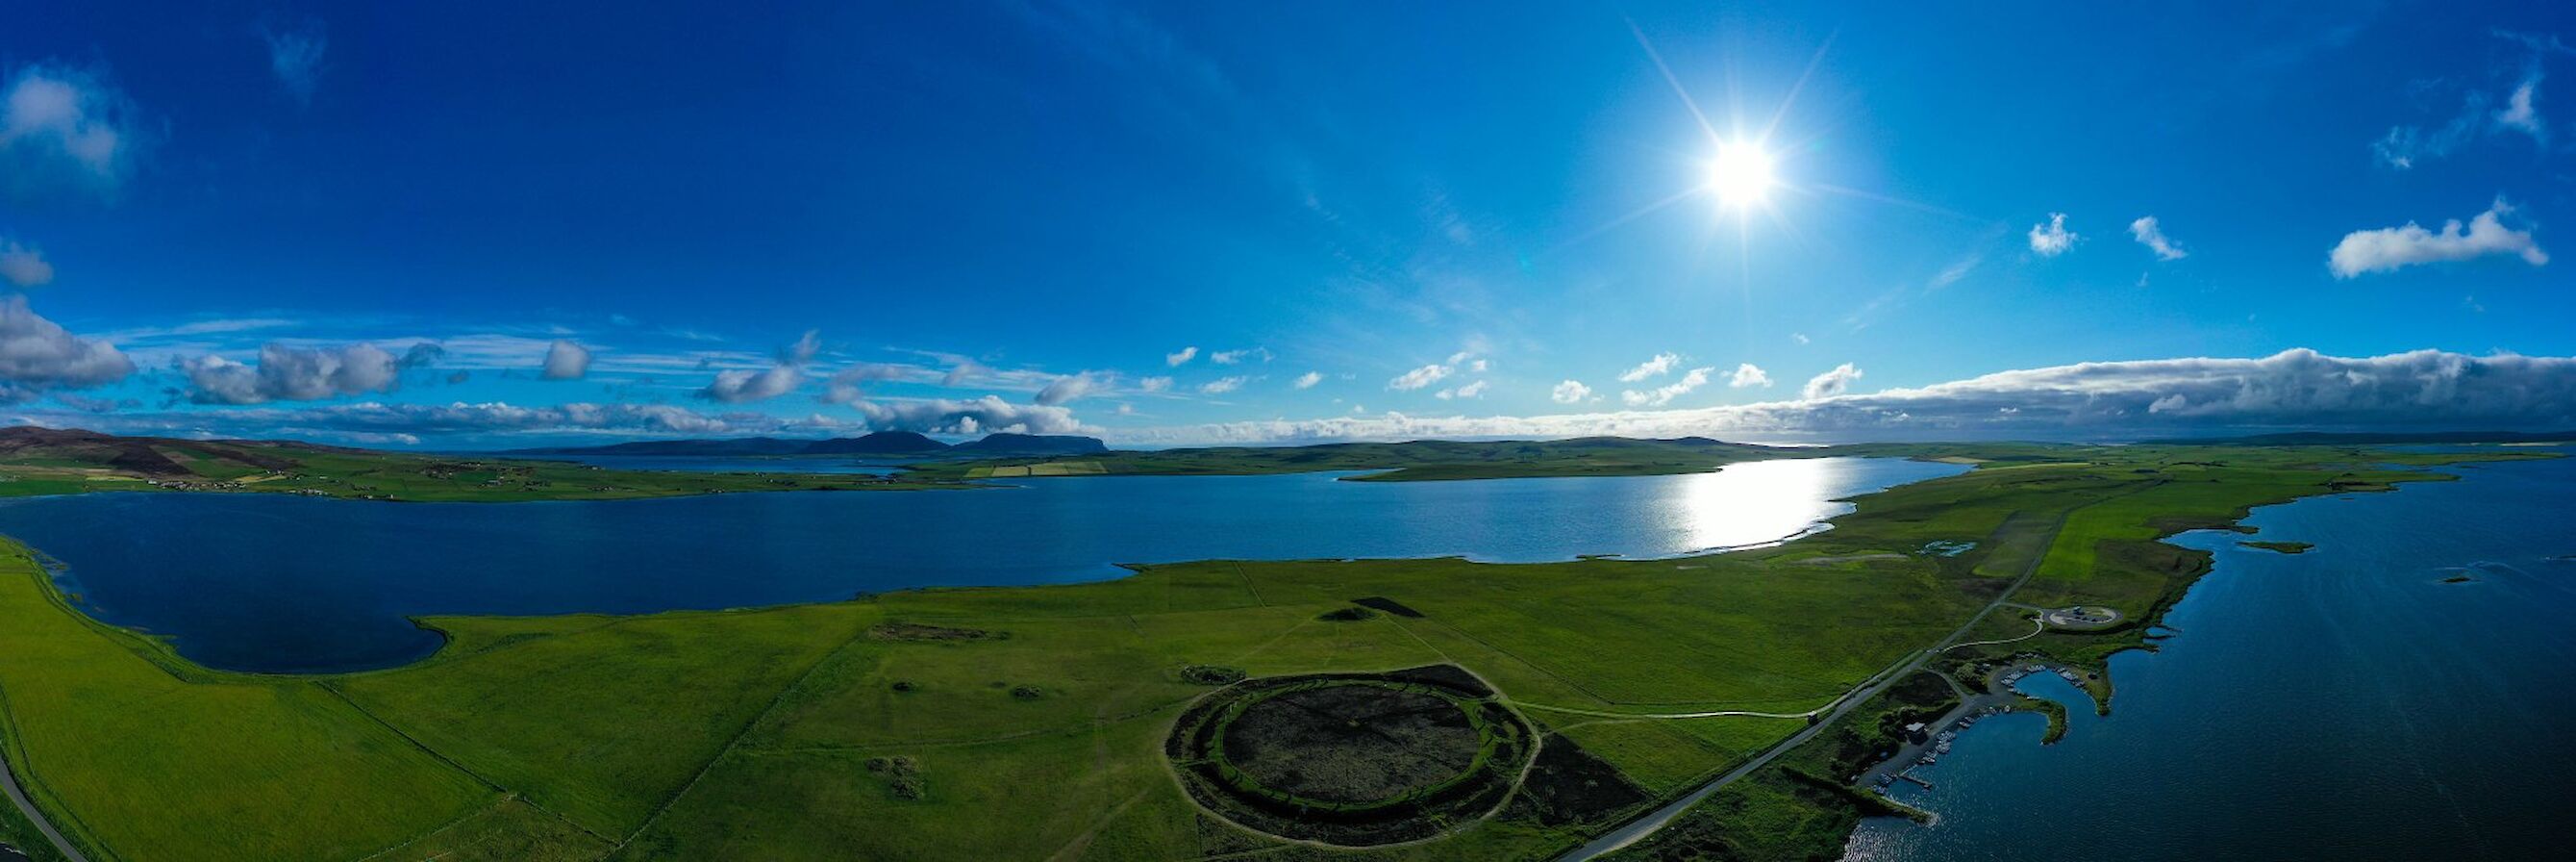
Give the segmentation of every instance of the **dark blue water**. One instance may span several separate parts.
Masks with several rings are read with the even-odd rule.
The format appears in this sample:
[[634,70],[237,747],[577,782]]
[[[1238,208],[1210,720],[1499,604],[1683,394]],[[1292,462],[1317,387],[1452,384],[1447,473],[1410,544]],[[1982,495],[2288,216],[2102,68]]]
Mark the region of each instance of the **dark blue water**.
[[1839,499],[1964,470],[1958,466],[1885,459],[1836,458],[1752,463],[1697,475],[1401,483],[1338,482],[1331,475],[1067,478],[970,491],[760,493],[633,501],[490,504],[365,502],[268,495],[104,494],[0,501],[0,530],[70,564],[69,586],[98,618],[172,637],[181,654],[213,667],[268,671],[327,671],[389,666],[427,655],[440,641],[406,622],[409,615],[660,611],[819,601],[920,586],[1060,583],[1116,577],[1118,562],[1462,555],[1496,561],[1564,560],[1583,554],[1668,555],[1780,539],[1849,509]]
[[[1897,797],[1940,815],[1934,827],[1872,820],[1853,837],[1849,857],[1868,860],[2569,859],[2563,813],[2576,763],[2576,563],[2551,559],[2576,552],[2576,459],[2462,467],[2463,482],[2410,484],[2395,493],[2312,499],[2258,510],[2249,521],[2265,539],[2316,543],[2306,555],[2283,555],[2235,546],[2241,534],[2196,532],[2175,541],[2217,552],[2216,567],[2167,618],[2180,632],[2159,653],[2132,652],[2113,658],[2114,714],[2098,719],[2079,690],[2042,674],[2033,693],[2074,703],[2068,736],[2054,747],[2038,745],[2045,721],[2036,715],[2007,716],[1972,727],[1936,767],[1919,770],[1937,789],[1898,788]],[[2475,578],[2466,584],[2441,583],[2455,572]]]

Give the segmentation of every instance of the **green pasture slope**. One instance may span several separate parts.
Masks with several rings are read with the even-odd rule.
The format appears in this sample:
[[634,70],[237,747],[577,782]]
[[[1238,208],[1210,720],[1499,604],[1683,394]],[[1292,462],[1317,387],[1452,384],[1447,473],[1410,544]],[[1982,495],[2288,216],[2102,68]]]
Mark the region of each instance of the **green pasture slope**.
[[442,456],[255,441],[200,441],[115,436],[23,428],[0,429],[0,497],[48,495],[104,491],[295,494],[341,498],[406,501],[495,502],[546,500],[597,500],[782,490],[901,490],[951,486],[934,477],[766,473],[723,473],[608,469],[573,463],[474,456]]
[[[452,639],[437,656],[401,669],[332,676],[266,676],[208,672],[143,636],[95,623],[68,606],[24,549],[0,545],[0,750],[54,823],[96,860],[1186,859],[1271,850],[1260,858],[1476,860],[1547,858],[1636,812],[1552,825],[1516,807],[1434,842],[1360,853],[1276,843],[1201,814],[1169,775],[1158,745],[1181,708],[1210,689],[1183,679],[1185,665],[1220,665],[1263,675],[1459,664],[1488,680],[1544,732],[1580,744],[1656,798],[1682,793],[1805,727],[1801,718],[1662,716],[1725,710],[1805,715],[1938,641],[1994,601],[2109,605],[2140,621],[2177,596],[2206,560],[2155,539],[2182,528],[2225,524],[2253,505],[2440,476],[2358,467],[2390,461],[2303,450],[2121,448],[2065,450],[1867,496],[1833,530],[1776,549],[1679,559],[1500,565],[1457,560],[1202,562],[1144,567],[1121,581],[1066,586],[912,591],[831,604],[634,616],[428,619]],[[1800,750],[1724,790],[1632,854],[1645,858],[1830,855],[1863,802],[1808,780],[1820,756]],[[2024,641],[2083,663],[2140,641],[2132,624],[2107,632]],[[1359,597],[1387,597],[1423,614],[1320,619]],[[922,793],[899,793],[877,757],[915,762]],[[1925,550],[1934,541],[1976,543],[1953,557]]]

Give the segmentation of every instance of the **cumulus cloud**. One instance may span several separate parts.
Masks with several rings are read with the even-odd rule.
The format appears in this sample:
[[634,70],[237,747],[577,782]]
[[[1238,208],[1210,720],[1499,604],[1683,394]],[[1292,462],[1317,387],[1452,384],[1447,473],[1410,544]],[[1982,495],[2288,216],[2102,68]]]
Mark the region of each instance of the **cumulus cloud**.
[[311,21],[297,28],[287,29],[263,27],[260,32],[267,48],[271,70],[287,93],[300,105],[309,104],[318,85],[324,55],[328,44],[327,35],[319,21]]
[[57,390],[87,388],[122,381],[135,370],[132,361],[107,342],[80,338],[32,311],[23,295],[0,296],[0,403],[23,403]]
[[1205,394],[1217,395],[1230,393],[1239,389],[1249,380],[1245,376],[1229,376],[1207,382],[1199,387],[1199,391]]
[[2181,259],[2187,256],[2187,252],[2171,241],[2162,231],[2157,218],[2151,215],[2140,217],[2132,222],[2129,229],[2135,239],[2153,251],[2159,260],[2168,261]]
[[1729,384],[1730,388],[1770,387],[1773,382],[1764,370],[1751,363],[1740,363],[1730,378]]
[[190,385],[187,398],[194,403],[242,405],[281,401],[312,401],[368,393],[389,392],[397,388],[400,370],[436,358],[435,345],[417,345],[402,358],[370,344],[362,343],[336,347],[297,347],[273,342],[262,346],[254,366],[211,354],[183,360],[180,366]]
[[1641,381],[1649,377],[1665,374],[1677,367],[1681,361],[1681,357],[1673,352],[1660,353],[1630,369],[1618,375],[1617,380],[1624,383],[1632,383]]
[[1863,376],[1863,372],[1850,363],[1844,363],[1809,380],[1801,390],[1801,399],[1810,401],[1842,395],[1847,391],[1851,383]]
[[1622,391],[1621,396],[1623,402],[1633,407],[1663,407],[1674,399],[1706,384],[1715,368],[1711,367],[1698,367],[1690,370],[1673,383],[1647,391]]
[[[719,371],[709,384],[695,393],[700,398],[728,404],[768,400],[792,391],[804,381],[803,367],[820,352],[819,330],[807,330],[796,341],[778,348],[773,366],[763,370],[733,369]],[[960,359],[958,367],[948,374],[952,381],[976,369],[971,361]]]
[[1138,381],[1138,388],[1142,391],[1150,393],[1157,393],[1169,391],[1174,383],[1174,378],[1166,376],[1144,377]]
[[1091,373],[1085,372],[1056,378],[1040,389],[1034,397],[1035,403],[1042,405],[1060,405],[1088,395],[1101,384]]
[[1592,391],[1590,387],[1578,381],[1569,379],[1561,382],[1551,389],[1550,397],[1554,402],[1562,404],[1572,404],[1581,402],[1591,397]]
[[1300,390],[1311,389],[1322,381],[1323,375],[1316,371],[1309,371],[1295,378],[1292,385],[1296,389]]
[[54,268],[37,249],[25,246],[12,239],[0,238],[0,280],[19,288],[35,287],[50,283],[54,276]]
[[2472,356],[2428,350],[2366,358],[2332,357],[2301,348],[2262,358],[2191,358],[2079,364],[2006,372],[1919,388],[1707,408],[1527,416],[1421,417],[1390,413],[1379,416],[1225,423],[1145,429],[1120,434],[1121,441],[1158,444],[1500,437],[1553,438],[1604,434],[1647,437],[1702,435],[1741,439],[2107,439],[2289,429],[2551,429],[2576,427],[2576,357]]
[[541,377],[548,380],[568,380],[581,379],[586,375],[592,356],[588,349],[572,341],[558,339],[550,344],[543,361]]
[[1192,346],[1188,346],[1179,351],[1165,355],[1165,361],[1169,367],[1178,367],[1189,362],[1199,354],[1199,348]]
[[796,366],[781,364],[763,370],[735,369],[719,371],[711,382],[697,393],[698,397],[725,404],[744,403],[769,399],[788,393],[803,381],[802,373]]
[[23,189],[61,182],[106,191],[113,191],[130,174],[137,137],[132,129],[131,108],[124,96],[92,73],[34,64],[16,71],[0,94],[0,174],[0,182]]
[[2513,254],[2534,266],[2547,264],[2549,255],[2537,245],[2530,231],[2506,228],[2502,219],[2514,210],[2500,197],[2486,211],[2474,217],[2465,228],[2458,219],[2447,220],[2439,234],[2410,221],[2401,227],[2361,230],[2346,234],[2329,253],[2329,267],[2337,278],[2351,278],[2367,273],[2391,271],[2412,265],[2465,260],[2489,255]]
[[1452,372],[1452,368],[1446,364],[1434,363],[1415,368],[1390,380],[1387,385],[1388,390],[1409,391],[1421,389],[1448,377]]
[[2070,250],[2072,246],[2081,236],[2065,229],[2066,213],[2051,213],[2048,221],[2043,224],[2035,224],[2027,233],[2029,246],[2032,251],[2044,257],[2053,257]]
[[994,395],[971,400],[927,399],[882,402],[862,401],[853,404],[872,429],[954,434],[997,433],[1064,434],[1083,430],[1069,409],[1060,406],[1011,404]]

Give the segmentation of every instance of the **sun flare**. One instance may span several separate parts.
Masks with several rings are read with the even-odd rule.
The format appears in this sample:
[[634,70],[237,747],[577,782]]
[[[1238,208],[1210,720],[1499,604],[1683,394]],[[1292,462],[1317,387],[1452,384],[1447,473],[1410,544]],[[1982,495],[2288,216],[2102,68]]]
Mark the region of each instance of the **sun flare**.
[[1726,205],[1740,209],[1763,202],[1776,182],[1773,157],[1757,145],[1748,143],[1735,143],[1722,146],[1706,168],[1707,187]]

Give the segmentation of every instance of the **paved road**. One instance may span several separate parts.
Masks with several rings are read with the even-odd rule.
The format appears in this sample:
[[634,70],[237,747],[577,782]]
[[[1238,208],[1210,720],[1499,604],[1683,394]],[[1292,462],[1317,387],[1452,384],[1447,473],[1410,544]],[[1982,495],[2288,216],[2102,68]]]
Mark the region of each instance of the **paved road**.
[[14,775],[7,768],[5,761],[0,761],[0,787],[10,799],[62,855],[73,862],[88,862],[87,858],[57,831],[26,795]]
[[1915,653],[1849,693],[1806,728],[1680,798],[1557,858],[1557,862],[1584,862],[1625,847],[1666,826],[1681,813],[1731,783],[1768,764],[1825,730],[1850,711],[1906,676],[1962,638],[2034,576],[2067,516],[2062,514],[2021,575],[2011,585],[1957,629],[1928,649]]

